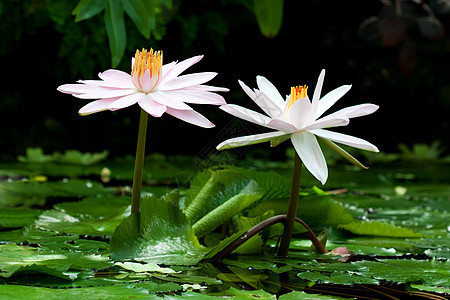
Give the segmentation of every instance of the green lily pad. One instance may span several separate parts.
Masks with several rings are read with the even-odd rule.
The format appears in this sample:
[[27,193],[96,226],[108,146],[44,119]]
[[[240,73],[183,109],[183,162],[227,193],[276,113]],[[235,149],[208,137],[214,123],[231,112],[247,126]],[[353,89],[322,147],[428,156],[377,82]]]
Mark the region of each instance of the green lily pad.
[[55,209],[46,211],[40,215],[35,224],[38,227],[43,229],[61,233],[60,232],[84,235],[111,235],[122,220],[130,214],[130,209],[129,205],[130,199],[127,197],[90,197],[77,202],[68,202],[55,205]]
[[142,198],[141,211],[139,214],[133,214],[126,218],[122,222],[116,229],[111,239],[111,256],[117,260],[132,260],[171,265],[193,265],[199,262],[207,252],[206,248],[202,247],[199,242],[185,216],[177,206],[179,193],[175,191],[161,198],[157,198],[153,196]]
[[20,246],[13,244],[0,245],[0,276],[4,277],[8,277],[21,272],[29,272],[49,274],[50,275],[72,280],[76,279],[81,271],[86,270],[107,268],[113,264],[107,256],[73,252],[61,250],[57,251],[38,247]]
[[347,230],[355,234],[364,235],[382,236],[389,237],[406,237],[410,238],[419,237],[423,237],[424,235],[413,231],[403,227],[399,227],[384,223],[376,221],[372,222],[354,222],[346,224],[341,224],[336,227]]

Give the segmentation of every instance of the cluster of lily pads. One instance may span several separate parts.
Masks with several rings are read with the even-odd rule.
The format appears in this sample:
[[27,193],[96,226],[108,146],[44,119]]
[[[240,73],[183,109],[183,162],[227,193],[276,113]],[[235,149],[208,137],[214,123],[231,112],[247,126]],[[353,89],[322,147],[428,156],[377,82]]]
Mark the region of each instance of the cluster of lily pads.
[[[347,191],[328,193],[318,188],[302,189],[298,214],[317,233],[327,227],[328,241],[322,240],[328,250],[346,245],[354,254],[347,262],[339,261],[340,257],[316,253],[302,226],[295,226],[288,259],[276,255],[277,237],[284,231],[280,223],[254,236],[219,263],[210,259],[238,235],[259,222],[285,211],[291,183],[282,175],[291,173],[290,167],[281,162],[273,167],[277,172],[250,170],[247,164],[258,165],[255,161],[242,162],[242,167],[233,166],[210,168],[192,177],[193,164],[190,158],[150,155],[147,161],[151,163],[144,173],[142,215],[139,229],[134,227],[135,217],[130,216],[130,191],[117,184],[131,181],[133,174],[127,171],[130,161],[107,161],[87,165],[52,162],[1,164],[0,201],[0,258],[0,296],[10,296],[20,294],[27,298],[31,292],[36,297],[75,297],[80,295],[92,297],[157,297],[174,298],[192,296],[208,298],[214,297],[272,299],[278,294],[295,299],[329,297],[316,294],[324,291],[320,286],[332,285],[336,289],[376,289],[380,286],[395,288],[399,284],[405,285],[409,293],[449,293],[449,277],[448,187],[445,183],[446,174],[443,167],[426,171],[402,167],[368,170],[364,181],[357,169],[336,168],[332,171],[331,187],[349,186]],[[103,168],[110,169],[112,180],[107,184],[101,184],[100,175]],[[194,209],[196,203],[202,203],[202,194],[211,200]],[[305,177],[303,182],[314,183],[313,177]],[[174,192],[172,186],[177,182],[182,185]],[[428,176],[440,170],[441,176]],[[45,174],[48,180],[35,180]],[[221,226],[227,218],[227,226]]]

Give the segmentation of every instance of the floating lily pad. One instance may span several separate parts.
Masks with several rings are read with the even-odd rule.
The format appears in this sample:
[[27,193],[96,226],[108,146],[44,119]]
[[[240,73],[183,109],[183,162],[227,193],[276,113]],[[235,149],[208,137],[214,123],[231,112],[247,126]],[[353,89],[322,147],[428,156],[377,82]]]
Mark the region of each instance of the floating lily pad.
[[122,220],[130,214],[130,209],[129,205],[130,199],[127,197],[90,197],[77,202],[69,202],[56,205],[53,210],[49,210],[40,215],[35,224],[40,228],[56,232],[60,232],[84,235],[111,235]]

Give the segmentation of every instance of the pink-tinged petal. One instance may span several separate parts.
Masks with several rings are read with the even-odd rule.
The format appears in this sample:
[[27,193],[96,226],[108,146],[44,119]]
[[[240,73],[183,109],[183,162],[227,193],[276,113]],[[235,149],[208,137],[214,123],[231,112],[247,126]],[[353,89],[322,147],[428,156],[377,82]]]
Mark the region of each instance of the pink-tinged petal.
[[317,110],[321,93],[322,90],[325,73],[325,70],[323,69],[320,74],[315,88],[312,100],[313,112],[314,117],[317,113]]
[[375,112],[379,107],[378,105],[370,104],[358,104],[360,105],[351,106],[340,110],[327,116],[328,117],[340,117],[344,116],[348,118],[352,118],[359,117],[371,114]]
[[132,94],[136,92],[136,90],[134,89],[110,89],[102,88],[104,89],[96,88],[99,89],[93,92],[89,92],[84,94],[76,94],[72,95],[74,96],[81,99],[98,99],[107,98],[120,97]]
[[152,99],[150,98],[148,94],[144,94],[144,95],[138,102],[139,106],[149,114],[154,117],[161,117],[164,112],[166,112],[167,108],[165,105],[160,104]]
[[220,95],[210,92],[199,89],[198,90],[194,89],[185,89],[181,90],[176,90],[164,92],[173,97],[187,103],[198,104],[221,105],[225,105],[226,103],[225,99]]
[[194,73],[180,76],[172,79],[168,81],[161,82],[158,87],[158,90],[169,90],[182,89],[190,86],[199,85],[204,83],[214,78],[218,74],[214,72],[203,72],[201,73]]
[[374,145],[362,139],[348,135],[340,133],[330,131],[322,129],[317,129],[315,130],[311,130],[310,132],[318,136],[332,141],[350,146],[357,148],[368,150],[376,152],[379,152],[378,148]]
[[292,133],[298,131],[298,129],[293,125],[285,121],[278,119],[272,119],[267,123],[267,127],[277,129],[286,133]]
[[109,99],[104,99],[93,101],[84,106],[79,110],[79,114],[83,116],[102,111],[107,110],[108,110],[108,106],[112,103],[118,99],[116,98],[113,98]]
[[65,84],[60,86],[56,89],[60,92],[70,94],[80,94],[94,92],[103,91],[107,89],[96,87],[98,86],[91,86],[83,84]]
[[182,90],[196,90],[214,92],[228,92],[229,90],[228,88],[218,87],[206,85],[196,85],[187,87],[186,88]]
[[270,101],[276,105],[277,105],[280,110],[283,111],[285,106],[285,102],[283,98],[280,94],[276,87],[268,80],[265,77],[261,76],[257,76],[257,84],[260,91],[265,94]]
[[238,147],[256,144],[270,141],[275,138],[286,134],[285,132],[279,131],[275,131],[277,132],[272,132],[241,137],[233,138],[225,141],[219,144],[216,148],[218,150],[223,150]]
[[107,84],[112,87],[121,88],[133,88],[134,86],[131,80],[131,75],[119,70],[110,69],[98,74],[99,78],[101,78],[105,83],[103,84]]
[[289,122],[294,125],[298,130],[302,129],[308,125],[312,121],[313,117],[312,113],[313,108],[311,103],[307,96],[306,98],[300,99],[295,102],[294,103],[290,108],[288,114],[289,118]]
[[304,128],[304,130],[311,130],[325,128],[342,126],[346,126],[350,123],[348,118],[344,116],[340,117],[331,117],[327,116],[325,117],[320,119],[312,123]]
[[332,91],[327,94],[319,101],[316,114],[315,119],[319,118],[320,116],[332,106],[343,96],[351,89],[351,85],[344,85]]
[[150,71],[151,70],[147,69],[144,74],[142,78],[141,87],[142,91],[146,92],[150,92],[151,91],[153,87],[152,85],[152,81],[153,81],[150,75]]
[[215,127],[215,125],[209,121],[209,120],[199,113],[193,110],[178,110],[167,107],[167,113],[188,123],[205,128],[210,128]]
[[162,73],[163,75],[162,74],[163,78],[165,74],[168,74],[176,64],[178,62],[174,61],[173,62],[166,64],[162,66]]
[[108,109],[113,110],[121,109],[135,104],[141,99],[144,97],[144,94],[138,92],[133,94],[122,97],[112,103],[108,106]]
[[277,119],[282,119],[282,120],[286,119],[284,112],[280,109],[278,105],[272,101],[262,92],[256,89],[255,88],[255,92],[256,98],[252,100],[254,100],[256,104],[272,118]]
[[166,65],[163,66],[163,71],[161,83],[163,83],[171,80],[175,78],[180,74],[193,65],[198,62],[203,58],[203,55],[199,55],[182,61],[173,65],[169,64],[170,66],[165,67]]
[[328,170],[325,158],[315,136],[308,132],[300,132],[292,135],[291,138],[292,143],[297,153],[305,166],[311,173],[315,177],[324,185],[326,181],[328,176]]
[[232,104],[226,104],[228,105],[224,105],[220,106],[220,109],[234,116],[245,120],[256,124],[270,128],[267,124],[272,120],[268,117],[259,113],[240,106]]
[[169,92],[158,91],[156,92],[151,93],[151,98],[155,101],[161,104],[174,109],[181,110],[192,110],[192,108],[184,103],[182,100],[173,93]]

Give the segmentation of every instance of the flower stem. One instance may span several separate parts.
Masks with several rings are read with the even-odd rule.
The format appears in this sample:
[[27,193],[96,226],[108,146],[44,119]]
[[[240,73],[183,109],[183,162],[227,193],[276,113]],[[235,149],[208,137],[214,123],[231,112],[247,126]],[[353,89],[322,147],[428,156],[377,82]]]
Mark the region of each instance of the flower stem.
[[283,233],[282,236],[279,250],[278,255],[283,257],[287,256],[289,248],[296,216],[297,210],[300,187],[301,172],[302,162],[300,158],[296,152],[295,152],[293,172],[291,190],[287,212],[287,215]]
[[[221,260],[231,253],[248,240],[255,235],[259,233],[263,230],[275,224],[280,223],[285,223],[287,219],[287,215],[278,215],[267,219],[259,223],[241,235],[220,251],[211,258],[211,260],[216,261]],[[307,231],[306,233],[308,237],[312,242],[318,252],[324,254],[328,252],[315,235],[306,223],[300,219],[296,217],[293,220],[303,226]]]
[[145,111],[141,109],[140,114],[140,118],[138,136],[135,164],[133,182],[132,192],[131,209],[131,213],[136,214],[140,212],[140,206],[141,194],[143,171],[144,159],[146,138],[148,119],[148,115]]

